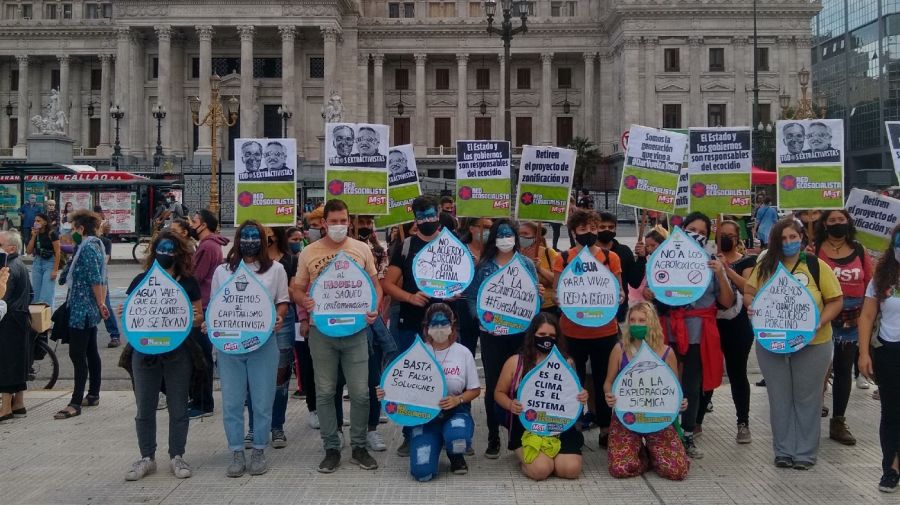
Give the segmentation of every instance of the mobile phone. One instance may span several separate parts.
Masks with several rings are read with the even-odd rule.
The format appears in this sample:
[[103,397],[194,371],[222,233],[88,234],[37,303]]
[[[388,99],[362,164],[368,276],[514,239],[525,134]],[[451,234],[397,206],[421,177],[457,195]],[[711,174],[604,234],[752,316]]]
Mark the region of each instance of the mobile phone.
[[7,266],[7,262],[8,254],[5,252],[0,251],[0,268],[3,268]]

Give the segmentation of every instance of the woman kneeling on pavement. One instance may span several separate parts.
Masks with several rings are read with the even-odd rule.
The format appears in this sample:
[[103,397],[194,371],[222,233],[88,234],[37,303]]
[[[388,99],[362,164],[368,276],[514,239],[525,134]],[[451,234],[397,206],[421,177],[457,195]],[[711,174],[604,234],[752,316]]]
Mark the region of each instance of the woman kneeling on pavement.
[[[423,325],[425,341],[444,371],[447,388],[447,396],[441,400],[439,405],[442,410],[435,419],[425,424],[410,429],[410,473],[419,482],[429,481],[438,476],[440,454],[442,448],[446,449],[452,473],[459,475],[466,474],[469,470],[463,455],[471,445],[474,432],[474,423],[471,413],[471,404],[480,394],[480,384],[475,360],[468,348],[458,342],[456,318],[450,307],[443,303],[436,303],[427,309]],[[379,400],[383,399],[384,391],[376,387],[376,394]]]
[[[538,437],[542,438],[558,438],[559,444],[550,444],[551,450],[544,443],[538,452],[531,450],[525,452],[524,446],[531,446],[530,439],[539,436],[525,431],[524,427],[518,417],[523,410],[523,406],[516,398],[520,382],[535,366],[545,360],[555,344],[560,352],[566,355],[566,342],[555,316],[542,312],[533,319],[525,335],[523,345],[519,353],[509,358],[503,366],[494,394],[495,402],[511,414],[512,420],[501,419],[509,428],[509,440],[508,449],[515,451],[520,460],[523,473],[530,478],[537,481],[545,480],[552,475],[567,479],[576,479],[580,476],[582,468],[582,448],[584,444],[584,436],[574,426],[555,437]],[[582,404],[586,404],[588,397],[587,391],[582,389],[577,398]]]
[[[166,353],[153,355],[141,353],[128,344],[123,351],[120,364],[131,372],[137,409],[135,423],[141,459],[133,463],[125,478],[129,481],[136,481],[156,471],[156,410],[161,384],[165,383],[169,421],[169,453],[172,473],[179,479],[189,478],[193,474],[190,467],[183,459],[189,427],[188,400],[192,376],[196,369],[201,375],[205,373],[203,353],[192,334],[178,347]],[[144,271],[133,279],[126,293],[130,295],[141,283],[155,261],[185,289],[191,302],[193,310],[193,324],[192,333],[199,332],[203,320],[200,287],[192,275],[192,258],[188,243],[170,231],[161,231],[151,244]],[[117,309],[117,316],[121,321],[123,309],[121,304]]]

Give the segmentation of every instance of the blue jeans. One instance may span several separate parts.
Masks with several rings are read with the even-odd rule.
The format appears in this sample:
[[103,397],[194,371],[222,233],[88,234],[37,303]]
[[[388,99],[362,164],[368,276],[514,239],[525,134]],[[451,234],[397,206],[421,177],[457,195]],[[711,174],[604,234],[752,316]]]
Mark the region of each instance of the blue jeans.
[[35,257],[32,264],[31,283],[34,293],[32,303],[45,303],[53,309],[55,292],[55,284],[51,277],[55,260],[54,258],[46,259],[39,257]]
[[[293,363],[293,346],[295,334],[295,317],[293,308],[286,312],[281,328],[274,336],[277,343],[279,354],[275,391],[272,414],[271,430],[283,430],[289,395],[289,385]],[[248,393],[247,404],[249,416],[249,430],[254,432],[253,409],[252,399]]]
[[411,436],[409,449],[410,459],[410,474],[418,481],[422,482],[431,480],[438,475],[439,461],[442,447],[449,455],[462,455],[471,443],[474,432],[474,422],[469,410],[470,405],[462,405],[445,417],[443,415],[423,425],[411,428]]
[[219,353],[218,360],[223,406],[223,420],[228,446],[231,451],[244,450],[244,408],[248,390],[250,395],[257,407],[253,412],[254,425],[261,428],[254,431],[253,448],[262,450],[267,446],[272,419],[272,408],[275,395],[276,373],[279,357],[277,339],[273,336],[260,348],[250,353],[238,355]]
[[[120,339],[120,333],[116,321],[116,317],[112,316],[104,320],[104,322],[107,332],[109,333],[110,339]],[[111,305],[109,292],[108,285],[105,303],[112,313],[114,312]]]
[[[835,343],[839,343],[850,342],[854,343],[858,342],[858,326],[854,324],[854,325],[846,328],[833,325],[833,336]],[[842,310],[849,310],[856,309],[862,306],[863,301],[863,297],[852,297],[844,296]]]

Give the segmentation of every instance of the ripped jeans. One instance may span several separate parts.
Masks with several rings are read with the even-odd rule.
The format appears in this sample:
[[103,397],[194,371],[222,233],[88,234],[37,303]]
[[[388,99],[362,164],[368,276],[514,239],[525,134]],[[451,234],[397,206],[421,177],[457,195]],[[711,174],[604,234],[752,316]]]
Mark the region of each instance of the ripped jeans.
[[[293,346],[295,337],[295,311],[291,306],[286,312],[282,325],[279,331],[273,336],[277,342],[279,354],[275,391],[272,414],[271,430],[283,430],[288,402],[291,372],[294,362]],[[249,431],[254,432],[252,403],[248,393],[247,404],[249,414]]]
[[418,481],[423,482],[431,480],[438,475],[440,454],[442,449],[446,450],[448,455],[462,455],[471,444],[474,432],[474,422],[470,412],[471,404],[463,404],[451,411],[442,412],[438,417],[426,424],[410,428],[410,443],[409,447],[410,461],[410,474]]

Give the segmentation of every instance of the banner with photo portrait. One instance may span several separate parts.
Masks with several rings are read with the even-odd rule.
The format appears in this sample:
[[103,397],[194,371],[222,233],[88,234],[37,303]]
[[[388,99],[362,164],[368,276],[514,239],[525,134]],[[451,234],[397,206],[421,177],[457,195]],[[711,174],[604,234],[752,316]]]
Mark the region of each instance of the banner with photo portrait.
[[839,119],[815,119],[811,120],[778,120],[776,126],[777,207],[784,210],[799,209],[843,209],[844,201],[843,166],[844,160],[844,136],[843,121]]
[[510,142],[493,140],[464,140],[457,142],[457,162],[456,166],[457,192],[456,204],[458,217],[509,217],[511,204],[510,157]]
[[532,146],[524,146],[521,158],[517,193],[519,199],[516,206],[516,219],[560,223],[565,223],[568,215],[568,204],[574,176],[576,155],[575,150],[554,147]]
[[900,181],[900,121],[886,121],[885,125],[889,142],[892,161],[897,179]]
[[749,215],[751,211],[751,131],[749,127],[689,128],[689,162],[688,166],[689,212],[701,212],[709,216],[721,214],[736,215]]
[[618,197],[618,204],[670,213],[674,213],[678,183],[684,160],[687,141],[687,135],[659,129],[636,125],[631,125],[628,147],[626,152]]
[[377,216],[375,222],[376,228],[382,228],[412,222],[414,218],[411,207],[412,201],[421,194],[416,162],[412,144],[398,146],[390,147],[388,153],[388,214],[383,216]]
[[389,214],[388,153],[390,144],[389,129],[387,125],[360,123],[327,123],[325,129],[325,173],[326,199],[340,199],[348,206],[350,214],[383,216]]
[[268,138],[234,140],[235,164],[235,223],[241,223],[247,220],[255,220],[266,226],[291,226],[296,224],[297,204],[296,198],[297,190],[296,180],[297,162],[296,139],[274,139]]

